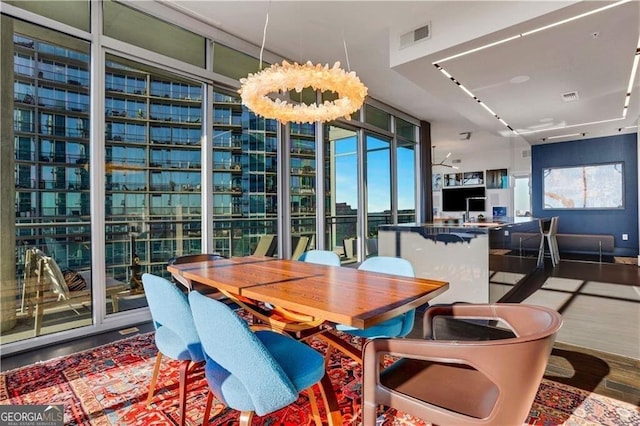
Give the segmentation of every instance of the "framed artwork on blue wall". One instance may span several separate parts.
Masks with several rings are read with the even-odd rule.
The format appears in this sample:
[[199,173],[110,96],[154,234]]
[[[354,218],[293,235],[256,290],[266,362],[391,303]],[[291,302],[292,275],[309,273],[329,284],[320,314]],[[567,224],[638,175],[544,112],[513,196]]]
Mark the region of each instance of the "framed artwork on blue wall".
[[543,169],[543,209],[624,209],[623,162],[614,163],[550,168]]

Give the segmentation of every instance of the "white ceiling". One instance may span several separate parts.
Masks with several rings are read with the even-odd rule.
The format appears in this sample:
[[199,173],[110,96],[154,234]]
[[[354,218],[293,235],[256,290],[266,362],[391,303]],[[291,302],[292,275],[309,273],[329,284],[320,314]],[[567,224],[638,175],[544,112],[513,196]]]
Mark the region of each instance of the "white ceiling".
[[[636,75],[626,120],[621,118],[640,31],[640,0],[636,0],[578,19],[446,61],[441,59],[558,22],[613,3],[602,1],[581,2],[571,1],[194,1],[173,0],[166,3],[260,48],[268,12],[265,49],[289,60],[332,64],[336,61],[356,72],[373,97],[432,124],[432,142],[440,149],[458,154],[495,149],[508,143],[535,144],[636,132],[640,108],[640,71]],[[432,65],[434,61],[518,132],[517,136]],[[431,28],[431,37],[400,49],[400,36],[428,23]],[[564,102],[562,94],[577,90],[578,101]],[[470,140],[459,140],[461,132],[473,132]],[[580,136],[552,137],[576,133]],[[599,124],[583,124],[606,120]]]

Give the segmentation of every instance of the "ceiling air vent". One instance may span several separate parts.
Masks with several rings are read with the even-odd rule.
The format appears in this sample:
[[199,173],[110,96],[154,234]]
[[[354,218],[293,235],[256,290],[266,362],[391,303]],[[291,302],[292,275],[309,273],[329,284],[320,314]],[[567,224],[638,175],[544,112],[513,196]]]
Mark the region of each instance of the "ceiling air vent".
[[429,39],[431,35],[430,23],[429,23],[413,30],[404,34],[400,38],[400,48],[404,48],[422,40]]
[[573,92],[569,92],[562,94],[562,97],[563,101],[568,102],[576,101],[579,99],[578,92],[576,91],[571,91]]

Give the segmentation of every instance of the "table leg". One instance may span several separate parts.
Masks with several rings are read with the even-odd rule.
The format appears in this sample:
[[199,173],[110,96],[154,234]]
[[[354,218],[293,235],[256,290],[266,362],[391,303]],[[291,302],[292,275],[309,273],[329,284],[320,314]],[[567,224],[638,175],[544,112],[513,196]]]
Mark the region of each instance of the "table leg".
[[326,409],[328,425],[331,426],[342,426],[342,418],[338,403],[336,394],[328,374],[325,373],[319,384],[322,398]]
[[331,332],[331,329],[317,335],[317,337],[325,341],[328,345],[328,352],[331,347],[334,347],[355,361],[362,365],[362,352],[359,348],[355,347],[348,342]]

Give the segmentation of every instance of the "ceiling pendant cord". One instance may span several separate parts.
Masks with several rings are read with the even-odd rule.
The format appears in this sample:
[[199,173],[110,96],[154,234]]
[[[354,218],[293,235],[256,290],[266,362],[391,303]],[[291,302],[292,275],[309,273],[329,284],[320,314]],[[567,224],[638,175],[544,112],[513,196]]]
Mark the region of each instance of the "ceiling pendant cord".
[[266,41],[266,37],[268,24],[269,20],[269,11],[271,4],[271,0],[270,0],[268,4],[268,6],[263,31],[263,35],[261,47],[259,57],[259,70],[262,70],[263,66],[263,54]]
[[351,72],[349,59],[347,46],[345,37],[344,33],[344,29],[342,32],[343,44],[345,53],[347,68],[347,72]]

